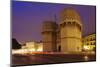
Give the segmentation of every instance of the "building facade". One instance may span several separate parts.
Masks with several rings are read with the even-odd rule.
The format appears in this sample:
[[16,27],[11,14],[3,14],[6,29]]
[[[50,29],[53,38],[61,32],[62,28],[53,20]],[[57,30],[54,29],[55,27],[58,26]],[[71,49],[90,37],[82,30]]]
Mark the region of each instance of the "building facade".
[[90,35],[83,37],[82,41],[83,43],[83,50],[88,51],[95,51],[96,49],[96,34],[90,34]]
[[41,42],[29,41],[31,42],[26,42],[26,44],[22,46],[22,49],[25,49],[31,51],[43,51],[43,43]]

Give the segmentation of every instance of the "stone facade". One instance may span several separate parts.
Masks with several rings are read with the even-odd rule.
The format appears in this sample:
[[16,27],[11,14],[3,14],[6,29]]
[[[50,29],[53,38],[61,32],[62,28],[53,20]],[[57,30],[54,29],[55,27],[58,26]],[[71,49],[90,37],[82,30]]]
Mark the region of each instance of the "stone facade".
[[47,21],[43,22],[42,34],[43,38],[43,51],[52,52],[57,51],[57,41],[56,43],[57,37],[57,33],[56,35],[57,31],[56,32],[57,28],[57,24],[55,22],[51,21]]
[[83,50],[90,51],[95,51],[96,49],[96,34],[94,33],[95,34],[91,34],[87,36],[84,36],[82,40],[83,44]]
[[60,35],[61,39],[61,51],[64,52],[80,52],[82,49],[82,41],[81,32],[82,30],[81,26],[82,26],[80,17],[78,12],[71,8],[67,9],[64,9],[61,14],[60,30],[61,32],[60,31],[61,37]]
[[29,41],[31,42],[26,42],[26,44],[22,46],[22,49],[25,49],[31,51],[43,51],[43,43],[41,42]]

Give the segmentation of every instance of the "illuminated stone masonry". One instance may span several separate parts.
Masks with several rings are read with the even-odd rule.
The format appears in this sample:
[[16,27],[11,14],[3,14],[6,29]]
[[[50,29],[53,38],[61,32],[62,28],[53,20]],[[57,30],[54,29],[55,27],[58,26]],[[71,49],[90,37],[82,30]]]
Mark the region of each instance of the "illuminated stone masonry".
[[61,37],[60,35],[61,39],[61,51],[64,52],[78,52],[82,51],[82,40],[81,42],[82,36],[81,38],[82,34],[81,35],[82,28],[81,30],[82,25],[79,13],[75,10],[72,8],[65,8],[61,13],[61,17],[60,28],[61,32],[60,30]]
[[44,22],[43,23],[42,31],[43,43],[43,51],[46,52],[56,52],[57,50],[57,28],[58,24],[57,26],[56,22],[50,21],[46,21]]
[[42,35],[43,37],[43,51],[48,51],[46,52],[51,51],[55,52],[53,51],[68,52],[78,52],[82,51],[82,33],[81,35],[82,29],[82,24],[80,16],[78,12],[72,8],[65,8],[61,13],[60,18],[61,22],[60,20],[60,24],[58,24],[58,25],[51,21],[44,22],[43,25]]
[[83,50],[86,51],[96,51],[96,34],[90,34],[90,35],[83,37],[82,41],[83,43],[82,42],[83,46]]
[[30,51],[43,51],[43,43],[39,42],[31,41],[30,42],[26,42],[26,44],[22,46],[22,49],[26,49]]

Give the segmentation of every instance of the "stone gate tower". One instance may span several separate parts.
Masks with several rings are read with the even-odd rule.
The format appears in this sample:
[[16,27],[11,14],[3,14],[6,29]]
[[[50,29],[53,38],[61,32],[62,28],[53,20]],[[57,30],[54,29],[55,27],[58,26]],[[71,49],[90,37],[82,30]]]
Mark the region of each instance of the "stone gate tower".
[[57,28],[57,24],[55,22],[51,21],[46,21],[44,23],[43,21],[42,30],[43,44],[43,51],[46,52],[53,52],[57,51],[57,46],[56,42],[57,38],[56,30]]
[[81,48],[82,44],[82,39],[81,41],[82,37],[81,34],[82,30],[82,26],[81,19],[79,14],[75,9],[71,8],[65,8],[61,13],[60,18],[61,22],[60,23],[60,33],[61,37],[60,35],[61,41],[61,52],[79,52],[82,50],[82,46]]

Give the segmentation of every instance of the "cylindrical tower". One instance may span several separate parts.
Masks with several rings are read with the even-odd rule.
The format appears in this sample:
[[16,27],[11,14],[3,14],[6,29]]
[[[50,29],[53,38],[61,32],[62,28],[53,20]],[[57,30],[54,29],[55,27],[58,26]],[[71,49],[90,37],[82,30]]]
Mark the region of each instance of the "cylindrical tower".
[[43,22],[42,30],[43,44],[43,51],[46,52],[53,52],[57,50],[57,45],[56,47],[57,43],[56,45],[56,38],[57,40],[56,34],[57,24],[55,22],[51,21],[47,21]]
[[75,9],[71,8],[65,8],[61,13],[60,20],[61,18],[60,27],[61,41],[61,51],[64,52],[79,52],[82,50],[82,46],[81,48],[82,44],[82,38],[81,34],[82,30],[82,26],[81,19],[79,14]]

